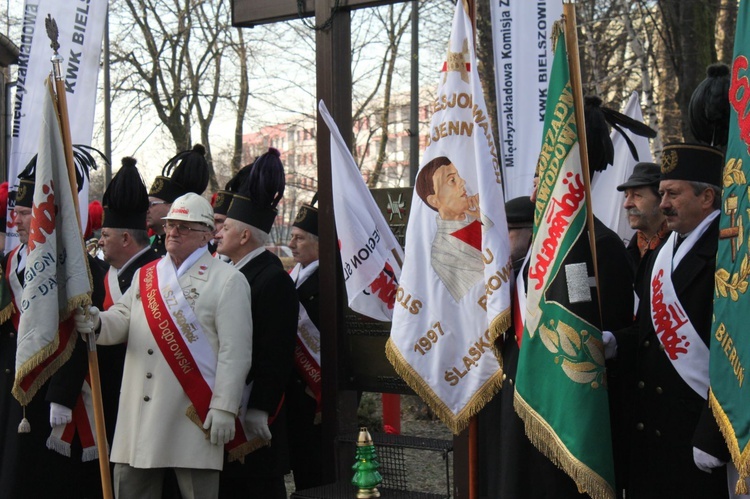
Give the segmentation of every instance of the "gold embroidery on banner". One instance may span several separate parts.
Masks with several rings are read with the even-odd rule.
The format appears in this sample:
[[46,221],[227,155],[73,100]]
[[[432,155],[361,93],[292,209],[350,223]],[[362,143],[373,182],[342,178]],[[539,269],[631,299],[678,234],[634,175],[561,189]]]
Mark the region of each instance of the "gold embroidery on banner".
[[560,354],[555,356],[555,362],[572,381],[583,384],[590,384],[594,390],[606,385],[605,363],[603,343],[600,339],[596,338],[586,330],[579,331],[559,320],[555,327],[555,322],[551,320],[548,327],[543,324],[539,327],[541,342],[552,354]]

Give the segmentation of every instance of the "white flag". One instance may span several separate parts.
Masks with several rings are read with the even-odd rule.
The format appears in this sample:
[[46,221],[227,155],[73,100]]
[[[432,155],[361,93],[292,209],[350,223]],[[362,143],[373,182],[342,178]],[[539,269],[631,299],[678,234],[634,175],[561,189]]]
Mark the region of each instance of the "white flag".
[[[73,144],[91,145],[94,122],[97,84],[104,28],[108,4],[107,0],[67,1],[54,0],[26,0],[23,11],[18,64],[18,76],[12,112],[11,133],[11,151],[8,170],[9,190],[14,193],[18,187],[17,176],[37,152],[39,132],[41,125],[45,89],[44,80],[53,68],[50,61],[52,51],[45,27],[45,20],[49,14],[56,22],[59,33],[59,54],[63,57],[62,70],[70,113],[69,120]],[[85,226],[88,215],[88,181],[79,193],[81,219]],[[7,224],[6,252],[20,244],[10,215]],[[8,209],[12,210],[14,206],[10,195]]]
[[406,256],[396,300],[391,335],[386,348],[388,357],[397,371],[453,432],[459,432],[500,387],[502,371],[492,347],[497,336],[510,326],[510,293],[512,271],[499,161],[476,66],[471,24],[461,2],[457,2],[447,55],[440,78],[437,100],[433,103],[429,142],[417,177],[406,237]]
[[490,2],[495,69],[495,82],[502,167],[504,175],[504,193],[507,200],[530,195],[542,138],[548,83],[554,52],[550,38],[552,24],[562,16],[562,2],[558,0],[506,0]]
[[70,356],[77,338],[72,313],[76,306],[90,304],[91,280],[70,187],[57,111],[53,98],[52,82],[48,82],[43,104],[31,223],[29,234],[25,281],[21,305],[16,357],[16,377],[12,393],[22,405],[28,404],[38,389]]
[[332,190],[335,220],[344,276],[350,309],[379,321],[391,321],[396,291],[401,271],[401,263],[404,257],[402,249],[365,184],[353,158],[334,121],[322,100],[319,104],[319,111],[331,133]]
[[[592,202],[594,215],[621,237],[626,244],[632,238],[635,231],[630,227],[626,213],[623,207],[624,197],[616,190],[617,186],[625,183],[633,171],[635,164],[639,162],[653,162],[648,138],[633,133],[623,127],[623,130],[632,141],[638,154],[638,160],[633,157],[623,136],[616,130],[612,130],[611,137],[614,149],[614,164],[609,166],[605,171],[595,173],[592,184]],[[622,113],[639,122],[643,122],[643,117],[637,92],[633,91]]]

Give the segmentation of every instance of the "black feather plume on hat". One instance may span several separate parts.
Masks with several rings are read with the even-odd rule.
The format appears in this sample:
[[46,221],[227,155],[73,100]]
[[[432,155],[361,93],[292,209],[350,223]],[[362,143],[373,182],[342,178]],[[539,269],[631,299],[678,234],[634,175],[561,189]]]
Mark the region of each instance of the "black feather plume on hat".
[[637,135],[652,138],[656,136],[656,131],[644,124],[617,111],[602,105],[602,100],[596,96],[585,96],[584,112],[586,127],[587,150],[591,172],[605,170],[609,164],[613,164],[614,158],[614,148],[610,136],[609,126],[618,131],[624,138],[634,159],[639,160],[635,146],[623,129],[624,128]]
[[126,229],[146,230],[146,216],[149,206],[148,192],[141,176],[136,166],[137,160],[131,157],[124,157],[122,161],[122,166],[110,182],[102,198],[104,213],[103,227]]
[[94,154],[98,156],[108,165],[110,164],[109,159],[100,151],[93,147],[81,144],[73,144],[72,149],[73,149],[74,163],[76,167],[76,176],[78,191],[80,192],[83,186],[83,179],[85,174],[86,179],[90,179],[89,171],[98,169],[97,159]]
[[253,166],[254,162],[241,168],[225,185],[225,190],[232,193],[238,192],[240,188],[244,182],[249,176]]
[[730,85],[730,69],[726,64],[719,63],[708,66],[706,71],[707,77],[697,86],[692,95],[688,107],[688,123],[692,133],[698,141],[712,146],[725,147],[728,141],[728,131],[730,119],[729,89]]
[[195,144],[191,150],[178,153],[165,164],[162,170],[163,177],[169,177],[171,181],[183,190],[183,194],[189,192],[193,192],[200,195],[205,191],[209,181],[209,173],[208,164],[205,158],[206,151],[204,146],[200,144]]
[[[109,161],[103,153],[97,149],[83,144],[73,144],[72,148],[73,152],[77,186],[79,193],[82,189],[84,184],[84,179],[89,179],[89,171],[98,169],[97,160],[92,152],[99,156],[103,161],[109,164]],[[16,193],[16,203],[20,206],[32,207],[33,193],[35,182],[37,158],[39,156],[35,154],[18,176],[20,182],[19,189]]]
[[229,218],[236,219],[258,228],[265,232],[269,232],[273,224],[276,214],[276,207],[283,197],[285,186],[285,174],[280,158],[280,152],[274,148],[269,148],[268,152],[262,155],[253,163],[249,173],[234,196],[227,214]]
[[283,197],[285,186],[285,174],[280,158],[280,152],[274,148],[269,148],[269,151],[258,157],[254,163],[248,177],[237,192],[246,195],[253,201],[253,204],[259,207],[272,207],[274,210]]

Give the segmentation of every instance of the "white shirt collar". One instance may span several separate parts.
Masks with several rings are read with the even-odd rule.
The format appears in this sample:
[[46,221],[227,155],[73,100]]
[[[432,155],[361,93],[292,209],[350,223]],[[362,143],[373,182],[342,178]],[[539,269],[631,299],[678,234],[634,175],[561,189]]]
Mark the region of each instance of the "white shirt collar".
[[117,269],[118,276],[132,263],[138,258],[142,255],[149,251],[153,251],[150,245],[146,245],[146,246],[129,259],[121,268]]
[[234,265],[238,270],[242,268],[249,262],[256,257],[261,254],[265,251],[265,246],[261,246],[247,254]]
[[[193,252],[176,270],[176,274],[178,279],[188,271],[204,254],[208,253],[207,246],[203,246]],[[171,257],[168,253],[167,255],[174,266],[174,261],[171,260]]]
[[298,273],[296,280],[296,286],[298,289],[303,282],[319,268],[319,260],[315,260],[309,264],[305,267],[301,267]]

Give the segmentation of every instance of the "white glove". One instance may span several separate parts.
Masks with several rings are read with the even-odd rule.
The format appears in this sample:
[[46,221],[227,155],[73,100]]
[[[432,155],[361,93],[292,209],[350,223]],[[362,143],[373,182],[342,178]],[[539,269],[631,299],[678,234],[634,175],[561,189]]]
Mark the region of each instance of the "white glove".
[[694,461],[697,467],[702,471],[707,473],[711,473],[714,468],[718,468],[726,464],[725,462],[701,450],[696,447],[693,447],[693,455]]
[[233,439],[235,435],[235,416],[230,412],[219,409],[211,408],[208,413],[203,428],[210,431],[210,440],[213,445],[221,445],[225,444]]
[[604,351],[605,359],[609,360],[617,356],[617,342],[615,337],[612,332],[608,331],[602,331],[602,339],[604,346]]
[[94,306],[89,307],[88,314],[83,308],[78,306],[74,314],[74,318],[76,330],[81,333],[93,333],[99,328],[101,321],[99,316],[100,312],[98,308]]
[[244,419],[245,429],[248,434],[248,440],[251,440],[256,437],[266,441],[271,441],[272,437],[268,424],[268,413],[257,409],[247,409]]
[[72,420],[72,410],[65,406],[52,402],[50,404],[50,424],[52,427],[60,425],[64,425],[70,423]]

